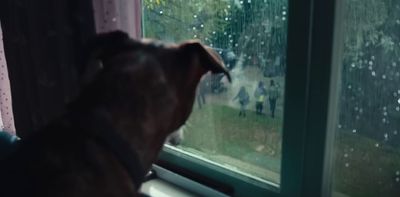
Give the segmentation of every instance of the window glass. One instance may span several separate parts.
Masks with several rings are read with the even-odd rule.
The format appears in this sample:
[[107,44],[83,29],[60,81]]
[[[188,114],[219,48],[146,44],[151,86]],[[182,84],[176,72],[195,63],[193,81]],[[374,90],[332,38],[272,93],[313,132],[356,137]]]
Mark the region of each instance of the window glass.
[[211,161],[238,173],[279,184],[280,180],[281,148],[285,78],[286,54],[287,18],[288,7],[286,0],[148,0],[143,0],[143,37],[160,39],[169,42],[179,42],[189,39],[198,39],[218,52],[231,73],[233,80],[230,85],[222,75],[208,75],[204,77],[199,85],[193,112],[186,124],[181,129],[178,134],[183,140],[170,140],[170,144],[177,150],[190,154],[195,154],[197,158]]
[[392,0],[353,0],[344,2],[344,42],[341,72],[339,103],[339,115],[336,130],[334,173],[334,196],[375,197],[379,196],[386,197],[400,196],[400,60],[400,1]]

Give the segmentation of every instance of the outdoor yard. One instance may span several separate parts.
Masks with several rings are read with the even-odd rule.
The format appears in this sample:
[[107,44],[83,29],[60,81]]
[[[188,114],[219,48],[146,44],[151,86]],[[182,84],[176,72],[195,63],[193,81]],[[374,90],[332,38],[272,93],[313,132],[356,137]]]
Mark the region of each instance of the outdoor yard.
[[[185,138],[181,147],[182,149],[219,163],[276,183],[280,182],[281,139],[282,135],[281,129],[282,123],[281,112],[277,112],[278,116],[274,120],[268,116],[262,116],[256,115],[254,111],[248,111],[246,117],[239,117],[237,109],[227,106],[214,104],[210,104],[200,109],[196,106],[192,115],[189,120],[185,130]],[[376,147],[377,141],[350,133],[341,132],[337,134],[337,139],[335,149],[335,174],[334,183],[336,191],[353,197],[375,197],[379,196],[388,197],[396,197],[400,192],[400,183],[396,179],[396,173],[400,173],[400,151],[390,147],[384,146]]]

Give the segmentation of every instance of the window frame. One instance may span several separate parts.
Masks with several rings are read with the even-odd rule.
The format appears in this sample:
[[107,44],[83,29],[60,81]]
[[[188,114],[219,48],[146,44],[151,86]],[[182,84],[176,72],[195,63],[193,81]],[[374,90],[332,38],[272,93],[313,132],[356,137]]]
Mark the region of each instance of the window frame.
[[[316,0],[306,0],[302,1],[288,0],[287,63],[285,95],[283,132],[282,143],[281,178],[280,188],[269,185],[262,186],[245,181],[223,169],[216,169],[205,162],[197,159],[191,159],[182,154],[177,154],[167,150],[162,151],[157,164],[192,179],[210,186],[232,196],[269,196],[273,197],[330,196],[331,162],[331,155],[333,143],[333,125],[336,115],[337,86],[339,74],[340,56],[340,29],[339,8],[339,1],[333,0],[320,1]],[[142,25],[136,27],[141,29]]]

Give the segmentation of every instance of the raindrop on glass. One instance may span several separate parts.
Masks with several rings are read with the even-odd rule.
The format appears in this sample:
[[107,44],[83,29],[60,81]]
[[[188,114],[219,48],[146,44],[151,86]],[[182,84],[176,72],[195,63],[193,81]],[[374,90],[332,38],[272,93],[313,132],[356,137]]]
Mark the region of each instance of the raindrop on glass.
[[240,1],[240,4],[243,4],[243,1]]
[[399,176],[400,176],[400,171],[396,171],[396,175]]
[[286,15],[286,11],[283,11],[282,14],[285,15]]
[[396,130],[392,132],[394,133],[392,134],[397,135],[398,133],[398,131]]
[[347,158],[348,156],[347,152],[346,154],[345,152],[344,157]]
[[194,30],[196,30],[196,27],[191,28]]
[[386,75],[382,75],[382,79],[386,79]]
[[352,132],[355,133],[357,132],[356,129],[353,129]]
[[194,35],[194,38],[197,38],[197,35]]
[[285,21],[286,19],[286,17],[282,17],[282,20]]
[[368,66],[368,69],[371,70],[372,70],[372,66]]
[[117,20],[114,16],[112,19],[113,22],[116,22]]
[[197,18],[197,15],[192,16],[195,18]]
[[392,65],[394,67],[398,66],[397,65],[396,62],[393,62]]
[[387,112],[384,112],[383,115],[386,116],[387,116]]
[[216,34],[215,30],[214,32],[213,30],[212,34]]
[[225,21],[228,21],[229,20],[228,17],[225,17]]
[[400,107],[398,105],[396,108],[396,111],[400,111]]
[[396,182],[400,182],[400,178],[398,177],[396,177]]
[[204,25],[202,24],[199,26],[202,28],[204,28]]
[[162,15],[163,13],[162,9],[159,13]]
[[375,147],[379,147],[379,143],[377,143],[376,142]]
[[388,139],[388,134],[386,132],[384,135],[385,141],[389,140]]
[[347,163],[346,162],[345,167],[349,167],[349,163]]
[[373,71],[371,72],[372,76],[376,76],[376,75],[375,71]]
[[400,99],[399,97],[398,102],[400,105]]
[[355,63],[352,63],[351,66],[352,67],[354,68],[355,67]]
[[373,63],[372,61],[371,61],[369,61],[369,65],[371,65],[372,67]]

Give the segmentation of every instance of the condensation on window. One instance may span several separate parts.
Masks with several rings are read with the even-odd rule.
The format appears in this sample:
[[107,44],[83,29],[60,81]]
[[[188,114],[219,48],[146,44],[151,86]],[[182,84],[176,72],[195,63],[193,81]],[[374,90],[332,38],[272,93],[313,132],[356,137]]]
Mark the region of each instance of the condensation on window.
[[339,115],[336,127],[334,173],[334,184],[335,196],[353,196],[374,197],[378,196],[393,197],[400,196],[400,68],[400,1],[370,0],[354,0],[352,1],[344,1],[344,12],[343,31],[344,35],[343,46],[343,57],[341,67],[341,89],[339,97]]
[[280,183],[281,144],[283,119],[283,95],[285,83],[287,24],[288,2],[284,0],[277,1],[273,0],[242,1],[236,0],[219,1],[211,0],[143,0],[143,37],[159,39],[168,42],[178,43],[190,39],[199,40],[219,53],[230,72],[233,79],[230,84],[223,75],[206,75],[199,84],[193,113],[178,135],[182,140],[169,141],[179,149],[206,159],[230,169],[256,178],[270,181],[274,183]]

